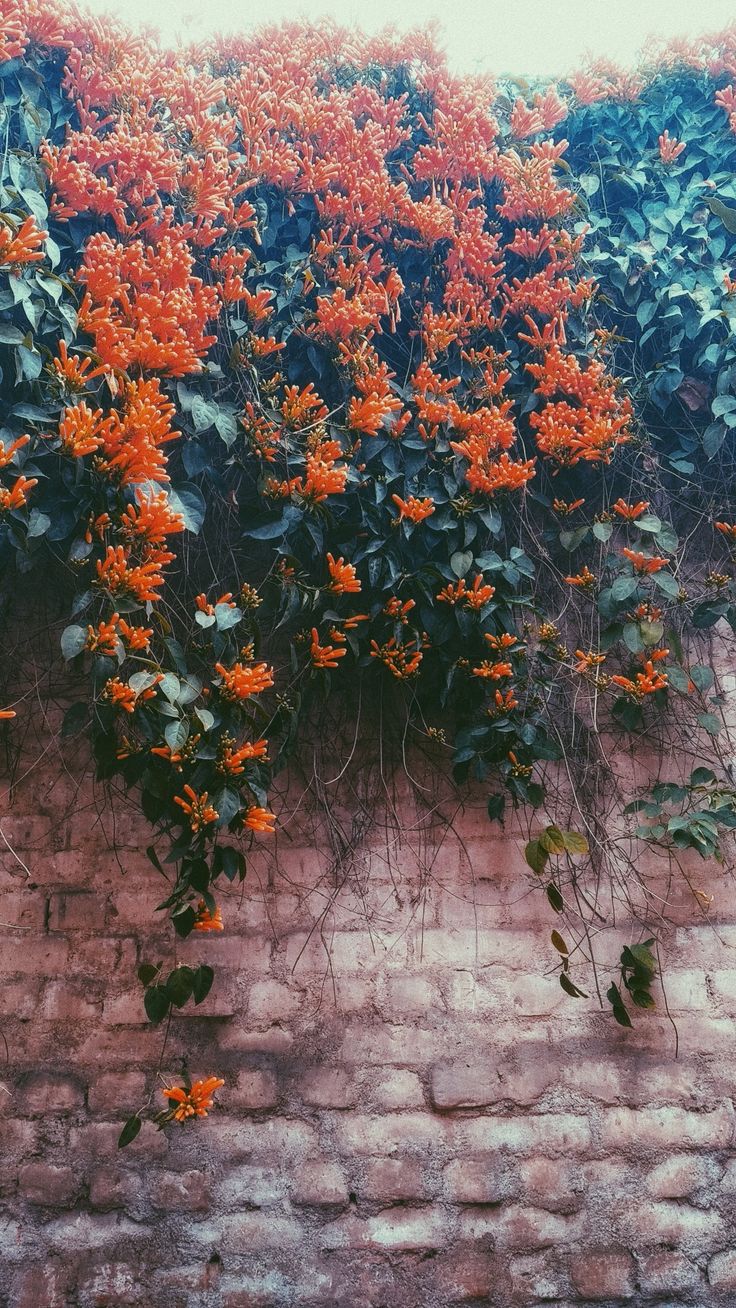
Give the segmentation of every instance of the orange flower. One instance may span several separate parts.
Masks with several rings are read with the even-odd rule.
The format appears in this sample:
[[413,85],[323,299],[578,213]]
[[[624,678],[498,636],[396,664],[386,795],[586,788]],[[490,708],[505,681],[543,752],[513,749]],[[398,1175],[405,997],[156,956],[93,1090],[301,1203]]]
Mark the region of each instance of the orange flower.
[[630,504],[619,498],[612,506],[614,512],[624,519],[632,521],[640,517],[649,507],[649,502],[640,501],[635,504]]
[[582,506],[585,502],[585,498],[579,498],[571,502],[567,502],[561,499],[555,498],[552,505],[554,512],[561,516],[568,516]]
[[48,237],[48,232],[37,227],[35,220],[32,216],[28,216],[14,235],[13,230],[4,215],[0,225],[0,264],[20,265],[43,260],[44,254],[40,248]]
[[98,560],[96,564],[98,583],[103,586],[112,594],[123,594],[132,596],[141,603],[157,601],[158,597],[155,590],[164,584],[159,562],[154,559],[137,566],[129,566],[128,561],[129,556],[123,546],[108,546],[104,560]]
[[359,623],[369,620],[369,614],[355,614],[342,620],[345,631],[348,631],[356,629]]
[[247,811],[243,820],[246,827],[256,832],[267,834],[274,834],[276,818],[274,814],[259,806],[251,806]]
[[102,409],[93,410],[83,401],[73,406],[67,407],[59,426],[59,433],[63,452],[72,457],[83,457],[93,453],[100,448],[103,443]]
[[[509,649],[520,644],[518,637],[514,634],[505,632],[500,635],[485,633],[484,638],[494,650],[501,651]],[[516,654],[522,651],[517,649]]]
[[406,679],[417,673],[423,657],[422,650],[415,645],[398,643],[394,636],[381,646],[374,640],[371,641],[371,657],[379,659],[397,679]]
[[575,652],[575,657],[578,661],[574,666],[574,670],[581,673],[586,672],[601,665],[606,660],[606,654],[597,653],[593,651],[585,652],[578,648]]
[[0,512],[18,509],[26,505],[28,492],[37,484],[38,479],[26,477],[22,474],[17,479],[12,488],[0,488]]
[[247,743],[237,749],[233,749],[232,745],[228,739],[221,749],[217,765],[219,770],[230,775],[241,775],[244,771],[244,764],[255,759],[263,758],[267,755],[268,745],[268,740],[264,738],[252,743]]
[[58,344],[59,358],[53,359],[53,366],[58,378],[64,383],[68,390],[75,391],[82,391],[90,381],[108,371],[104,364],[94,368],[92,358],[86,357],[80,358],[69,355],[66,343],[62,337]]
[[217,906],[212,914],[203,899],[200,899],[197,910],[197,916],[193,926],[193,930],[202,932],[215,931],[222,931],[224,928],[221,911]]
[[644,664],[644,672],[637,672],[635,681],[620,675],[611,676],[611,682],[620,687],[629,695],[635,699],[640,699],[647,694],[651,694],[666,687],[669,679],[665,673],[657,672],[651,659]]
[[193,1117],[206,1117],[213,1106],[213,1096],[217,1089],[224,1085],[224,1080],[216,1077],[211,1077],[205,1080],[195,1082],[190,1088],[178,1087],[164,1087],[162,1093],[169,1103],[178,1105],[172,1112],[172,1117],[182,1123]]
[[511,663],[504,661],[500,661],[493,663],[487,660],[483,660],[479,666],[472,669],[473,675],[485,679],[498,680],[511,675],[513,670]]
[[4,709],[6,710],[0,710],[0,720],[10,720],[16,717],[16,712],[12,710]]
[[597,579],[595,575],[591,573],[586,564],[579,574],[564,577],[566,583],[577,587],[586,589],[590,589],[595,586]]
[[685,142],[678,142],[676,138],[670,138],[668,130],[665,130],[658,138],[658,142],[660,157],[663,163],[668,164],[673,163],[686,148]]
[[119,647],[119,641],[116,628],[120,614],[114,613],[108,622],[101,621],[96,628],[90,625],[87,629],[86,647],[88,651],[111,657],[115,656]]
[[237,662],[228,670],[220,663],[215,664],[215,671],[221,676],[220,692],[225,698],[236,701],[242,701],[265,690],[273,685],[273,671],[265,662],[256,664],[244,664]]
[[720,521],[716,521],[714,525],[716,529],[727,537],[732,541],[736,541],[736,524],[730,524]]
[[437,600],[454,606],[466,596],[467,589],[465,580],[462,578],[454,583],[448,583],[436,596]]
[[356,574],[355,566],[349,563],[345,563],[342,556],[336,561],[330,552],[326,555],[330,574],[332,579],[328,588],[337,594],[348,593],[358,593],[361,589],[361,583]]
[[396,596],[392,596],[387,602],[383,609],[383,613],[388,617],[392,618],[400,622],[405,626],[408,622],[408,616],[411,611],[416,605],[416,601],[412,599],[408,599],[403,602]]
[[482,584],[482,575],[478,574],[475,578],[471,589],[467,591],[464,600],[466,607],[473,609],[479,609],[491,599],[495,593],[495,587],[489,584],[485,585]]
[[199,796],[190,785],[185,784],[184,789],[186,798],[179,796],[174,796],[174,801],[184,812],[188,816],[191,829],[194,834],[198,833],[202,827],[216,821],[219,815],[216,809],[208,803],[208,791],[203,791]]
[[131,626],[123,618],[117,618],[118,634],[129,652],[137,652],[148,648],[153,634],[153,629]]
[[395,494],[391,496],[399,511],[399,519],[406,519],[418,524],[435,512],[435,504],[431,498],[419,499],[411,495],[406,501]]
[[31,439],[29,435],[24,435],[15,439],[7,447],[4,443],[0,442],[0,469],[4,468],[10,464],[15,453],[29,443]]
[[311,634],[310,656],[314,667],[320,669],[336,668],[338,665],[337,660],[348,652],[344,649],[338,649],[330,645],[320,646],[317,628],[313,628]]
[[667,558],[656,556],[647,556],[641,552],[633,551],[624,547],[621,552],[632,564],[635,571],[641,575],[647,575],[655,573],[668,565],[669,561]]
[[497,689],[494,694],[494,698],[491,704],[487,710],[488,715],[495,718],[507,713],[518,707],[519,702],[515,695],[513,689],[508,689],[505,693]]

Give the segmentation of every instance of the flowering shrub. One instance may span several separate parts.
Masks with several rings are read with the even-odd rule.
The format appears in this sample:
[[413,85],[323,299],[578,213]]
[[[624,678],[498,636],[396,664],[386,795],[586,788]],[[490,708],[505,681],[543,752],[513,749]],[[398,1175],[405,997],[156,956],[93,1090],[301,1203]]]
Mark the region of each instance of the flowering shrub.
[[[730,248],[728,220],[701,201],[705,190],[723,193],[731,138],[710,77],[658,70],[646,88],[587,73],[565,85],[510,99],[485,79],[455,79],[423,37],[395,40],[297,24],[179,54],[163,52],[117,26],[29,0],[15,0],[0,22],[5,150],[0,185],[0,353],[8,401],[1,456],[0,537],[6,579],[48,563],[78,580],[61,652],[90,671],[93,701],[70,709],[65,734],[91,728],[98,774],[134,787],[175,878],[164,904],[179,935],[223,928],[215,883],[246,876],[245,841],[274,831],[268,787],[299,740],[299,726],[316,697],[362,682],[392,690],[410,730],[445,754],[457,781],[492,779],[488,817],[503,820],[506,805],[554,805],[554,777],[566,772],[578,805],[585,789],[573,773],[605,758],[604,731],[659,739],[669,716],[718,754],[722,699],[709,666],[690,663],[685,633],[734,616],[732,569],[736,528],[721,479],[680,494],[698,440],[680,419],[709,403],[720,436],[702,434],[706,458],[721,451],[731,412],[727,290],[693,280]],[[570,856],[601,862],[616,839],[594,802],[582,815],[587,835],[549,825],[526,849],[555,912],[573,914],[580,948],[587,929]],[[145,1007],[152,1022],[209,992],[212,969],[142,967]],[[160,1123],[203,1115],[218,1081],[171,1090]],[[671,94],[678,77],[711,107],[689,126]],[[669,421],[677,403],[678,435],[643,426],[653,406]],[[703,544],[692,566],[693,538],[705,525],[715,561],[703,577]],[[608,132],[614,142],[594,175],[589,158]],[[577,997],[561,936],[562,988]],[[704,133],[719,164],[705,171]],[[701,568],[693,600],[683,583]],[[614,1017],[627,1011],[615,984]],[[669,238],[683,224],[682,250]]]

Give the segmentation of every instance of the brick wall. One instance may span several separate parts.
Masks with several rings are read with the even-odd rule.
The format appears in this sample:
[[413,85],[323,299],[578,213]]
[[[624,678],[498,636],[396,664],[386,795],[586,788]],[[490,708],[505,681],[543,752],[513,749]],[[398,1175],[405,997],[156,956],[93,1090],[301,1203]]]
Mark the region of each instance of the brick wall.
[[549,940],[550,913],[522,859],[520,834],[499,835],[480,808],[453,813],[455,832],[419,811],[407,787],[393,790],[393,812],[360,842],[355,804],[343,796],[326,824],[294,783],[284,797],[281,834],[252,860],[247,882],[221,895],[226,931],[178,944],[177,961],[213,960],[219,975],[206,1004],[174,1018],[162,1066],[171,1077],[185,1051],[193,1075],[221,1074],[226,1080],[217,1111],[193,1128],[145,1129],[128,1151],[115,1149],[121,1122],[155,1081],[163,1035],[145,1024],[135,964],[174,958],[171,932],[154,919],[163,885],[143,853],[151,833],[122,802],[81,783],[67,744],[22,780],[2,821],[0,1044],[2,1187],[0,1302],[8,1308],[261,1308],[300,1304],[337,1308],[446,1308],[451,1305],[731,1305],[736,1302],[736,1162],[734,1132],[736,894],[726,874],[698,868],[699,882],[717,897],[709,921],[672,885],[666,980],[670,1013],[642,1014],[627,1034],[594,1001],[569,1001],[559,987]]

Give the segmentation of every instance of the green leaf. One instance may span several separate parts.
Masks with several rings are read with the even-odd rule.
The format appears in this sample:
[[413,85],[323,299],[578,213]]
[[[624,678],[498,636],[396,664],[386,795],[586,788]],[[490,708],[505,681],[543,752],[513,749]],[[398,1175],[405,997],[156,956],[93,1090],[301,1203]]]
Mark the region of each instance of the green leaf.
[[559,979],[561,987],[570,997],[577,998],[588,998],[587,994],[575,985],[566,973],[562,972]]
[[90,714],[89,704],[85,702],[76,702],[66,712],[62,723],[61,732],[62,738],[69,738],[78,735],[88,723]]
[[549,902],[555,912],[560,913],[564,911],[564,901],[560,892],[553,882],[546,887],[546,894]]
[[631,1020],[621,998],[618,987],[613,983],[607,992],[607,998],[612,1005],[613,1015],[617,1023],[622,1026],[628,1028],[632,1027]]
[[147,987],[153,981],[160,971],[160,965],[156,965],[145,963],[138,968],[137,976],[140,982]]
[[554,929],[551,934],[551,941],[557,952],[566,957],[568,956],[570,951],[561,935]]
[[722,728],[722,721],[712,713],[700,713],[697,718],[698,724],[706,731],[713,736],[718,735]]
[[194,983],[194,972],[190,967],[183,965],[170,972],[165,985],[165,993],[170,1003],[177,1007],[182,1007],[192,995]]
[[204,432],[214,425],[219,413],[218,404],[208,401],[200,394],[194,396],[191,406],[191,414],[194,427],[197,432]]
[[594,537],[599,541],[603,543],[607,542],[610,538],[613,532],[613,524],[609,522],[595,522],[592,529]]
[[565,841],[562,831],[554,825],[549,825],[541,834],[538,839],[539,843],[543,849],[552,854],[559,854],[565,851]]
[[473,561],[473,556],[472,551],[455,551],[450,558],[450,566],[455,576],[459,579],[465,577]]
[[204,521],[206,508],[204,497],[198,487],[191,483],[184,483],[169,489],[169,499],[171,510],[182,517],[186,529],[197,535]]
[[202,964],[195,970],[192,989],[195,1005],[200,1004],[207,996],[212,986],[214,979],[214,970],[208,964]]
[[146,1014],[152,1024],[156,1025],[162,1021],[169,1011],[170,1004],[166,989],[162,984],[148,987],[144,996],[144,1006]]
[[638,586],[638,578],[631,576],[620,576],[615,579],[611,588],[611,594],[613,599],[618,602],[626,600],[633,595]]
[[578,832],[566,830],[562,833],[565,850],[569,853],[576,854],[587,854],[589,851],[589,845],[585,836]]
[[501,794],[493,794],[488,797],[487,808],[489,819],[493,821],[502,821],[505,807],[505,797]]
[[668,598],[675,599],[679,596],[680,585],[676,578],[670,573],[665,571],[660,571],[652,575],[652,579],[658,587]]
[[124,1148],[135,1140],[141,1130],[142,1120],[138,1114],[135,1114],[125,1122],[118,1140],[118,1148]]
[[532,870],[539,875],[543,873],[547,862],[548,856],[547,851],[538,840],[533,840],[528,842],[525,848],[525,860]]
[[76,625],[71,625],[66,627],[62,634],[60,643],[63,656],[65,661],[69,661],[78,655],[85,647],[87,636],[86,628]]
[[572,552],[578,548],[587,537],[589,530],[588,526],[581,526],[573,530],[563,531],[560,532],[560,545],[569,552]]

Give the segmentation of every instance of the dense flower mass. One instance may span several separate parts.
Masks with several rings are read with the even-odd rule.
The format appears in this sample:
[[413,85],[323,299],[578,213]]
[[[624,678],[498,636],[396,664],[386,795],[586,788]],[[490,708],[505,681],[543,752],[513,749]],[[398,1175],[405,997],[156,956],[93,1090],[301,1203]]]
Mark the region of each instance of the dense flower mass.
[[[690,502],[681,488],[699,459],[730,458],[733,353],[734,214],[728,169],[711,181],[685,112],[643,109],[634,151],[621,125],[670,70],[698,69],[700,93],[730,150],[736,118],[736,36],[653,52],[647,74],[625,73],[602,60],[557,86],[497,86],[487,77],[455,78],[428,36],[364,35],[330,24],[293,23],[176,52],[50,0],[11,0],[0,18],[0,94],[6,114],[0,222],[0,367],[13,396],[0,444],[0,544],[24,574],[43,560],[79,583],[62,653],[91,671],[96,766],[136,788],[176,871],[166,907],[179,934],[223,930],[211,883],[245,876],[245,849],[277,829],[268,794],[273,773],[294,751],[300,719],[329,694],[364,684],[389,698],[425,740],[451,750],[457,781],[496,775],[515,803],[542,804],[544,763],[558,759],[565,715],[591,705],[582,735],[595,740],[606,707],[609,727],[639,733],[678,696],[702,693],[708,679],[673,662],[686,616],[699,628],[733,620],[734,507],[712,483],[700,513],[717,545],[696,601],[680,582],[684,545],[700,531],[674,522]],[[663,436],[645,431],[652,406],[671,417],[673,404],[687,409],[688,431],[665,469],[677,485],[671,513],[662,467]],[[145,982],[152,1021],[207,987],[188,968],[170,987]],[[176,1121],[205,1114],[219,1079],[165,1091]],[[714,717],[705,701],[695,722],[712,732]],[[672,357],[657,353],[671,329]],[[591,203],[606,188],[599,222]],[[633,355],[652,350],[648,372]]]

